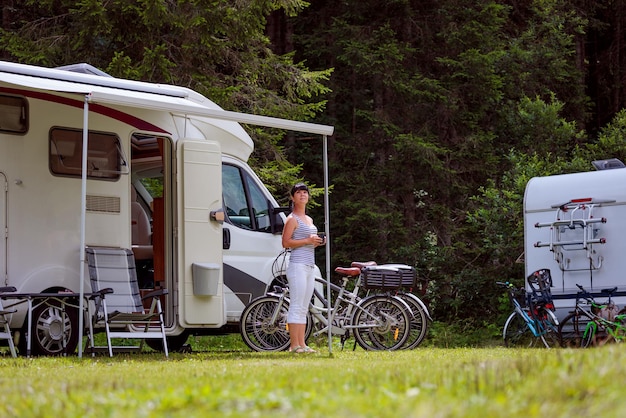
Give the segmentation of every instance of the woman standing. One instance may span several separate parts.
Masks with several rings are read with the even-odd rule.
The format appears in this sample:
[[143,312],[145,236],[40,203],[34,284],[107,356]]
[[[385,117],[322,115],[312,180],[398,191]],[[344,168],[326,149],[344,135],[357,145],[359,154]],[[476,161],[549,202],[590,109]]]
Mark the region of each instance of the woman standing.
[[287,276],[289,287],[290,301],[287,320],[290,337],[290,347],[289,351],[297,353],[310,353],[315,351],[306,345],[305,335],[308,306],[313,294],[315,279],[314,275],[315,269],[315,258],[314,251],[315,247],[324,244],[324,239],[318,236],[316,227],[313,223],[313,219],[306,214],[306,206],[309,201],[309,190],[305,183],[296,183],[289,192],[293,203],[293,210],[287,218],[282,235],[282,247],[291,249],[290,261],[287,270]]

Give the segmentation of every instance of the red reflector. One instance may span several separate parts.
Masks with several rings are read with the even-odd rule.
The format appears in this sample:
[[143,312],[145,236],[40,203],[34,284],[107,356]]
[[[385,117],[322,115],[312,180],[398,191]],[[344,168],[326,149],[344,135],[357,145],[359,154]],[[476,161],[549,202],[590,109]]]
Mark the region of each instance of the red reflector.
[[572,199],[571,202],[574,203],[579,203],[590,202],[594,199],[590,198],[582,198],[578,199]]

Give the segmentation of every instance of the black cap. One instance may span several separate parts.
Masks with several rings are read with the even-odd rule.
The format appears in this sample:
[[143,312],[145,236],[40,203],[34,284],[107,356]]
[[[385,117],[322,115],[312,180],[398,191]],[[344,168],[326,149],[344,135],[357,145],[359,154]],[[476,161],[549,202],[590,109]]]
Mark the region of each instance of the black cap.
[[306,190],[308,193],[309,191],[308,187],[305,183],[299,182],[300,183],[296,183],[292,188],[289,195],[293,197],[296,191],[301,190]]

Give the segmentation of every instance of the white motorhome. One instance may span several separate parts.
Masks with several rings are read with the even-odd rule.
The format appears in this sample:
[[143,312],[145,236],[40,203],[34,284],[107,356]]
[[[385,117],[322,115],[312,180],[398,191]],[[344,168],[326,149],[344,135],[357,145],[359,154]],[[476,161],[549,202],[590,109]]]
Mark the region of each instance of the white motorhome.
[[558,316],[562,317],[574,307],[579,284],[603,301],[608,297],[602,290],[617,287],[614,301],[623,308],[626,304],[626,189],[626,169],[613,159],[593,163],[601,170],[533,178],[527,183],[524,200],[524,255],[526,276],[540,269],[549,269],[553,280],[552,291]]
[[[90,289],[84,266],[84,246],[107,246],[133,249],[142,290],[168,289],[164,307],[170,350],[181,346],[190,334],[210,334],[238,324],[241,311],[252,298],[264,294],[273,281],[272,263],[281,250],[281,233],[285,214],[246,162],[253,149],[253,141],[238,122],[326,135],[332,134],[332,127],[225,111],[203,96],[187,88],[115,79],[86,64],[56,69],[0,62],[0,212],[0,223],[5,234],[0,241],[0,273],[3,285],[15,286],[22,294]],[[78,344],[78,316],[74,311],[64,316],[53,307],[34,309],[32,341],[34,353],[55,354],[64,348],[72,352]],[[25,308],[14,315],[10,326],[22,334],[26,331]],[[83,143],[87,143],[86,175],[82,169]]]

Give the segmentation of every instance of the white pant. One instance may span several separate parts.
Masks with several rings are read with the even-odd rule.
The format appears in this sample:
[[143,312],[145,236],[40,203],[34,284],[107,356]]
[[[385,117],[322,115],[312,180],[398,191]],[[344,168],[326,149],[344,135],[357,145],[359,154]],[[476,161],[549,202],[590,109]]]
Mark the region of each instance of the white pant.
[[314,271],[315,267],[311,265],[300,264],[296,263],[290,263],[287,269],[287,277],[289,285],[289,293],[290,301],[287,319],[287,323],[300,324],[306,324],[306,320],[309,304],[313,294],[315,279]]

